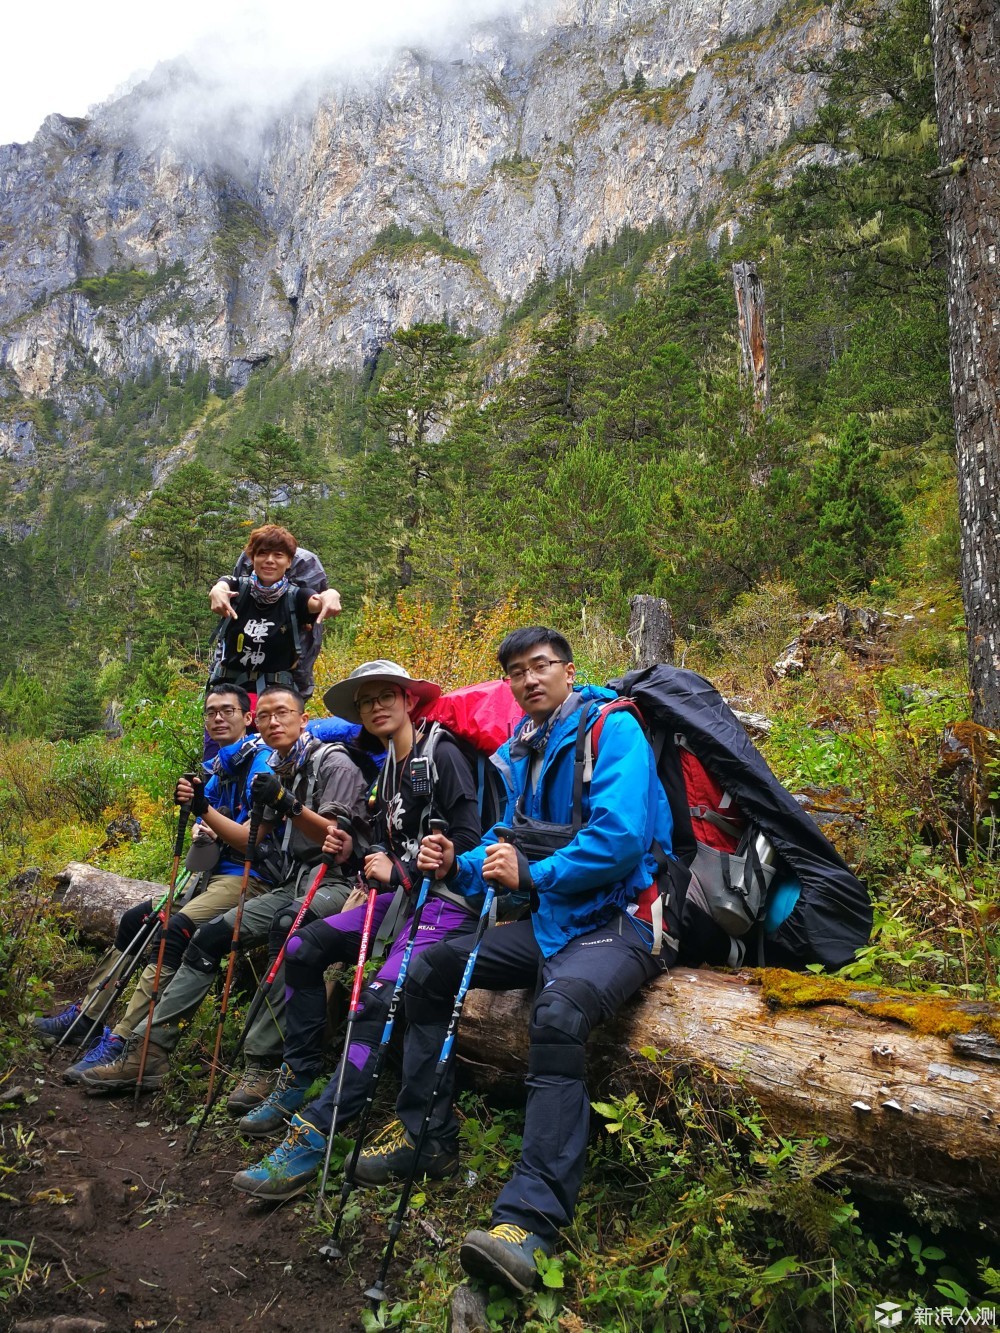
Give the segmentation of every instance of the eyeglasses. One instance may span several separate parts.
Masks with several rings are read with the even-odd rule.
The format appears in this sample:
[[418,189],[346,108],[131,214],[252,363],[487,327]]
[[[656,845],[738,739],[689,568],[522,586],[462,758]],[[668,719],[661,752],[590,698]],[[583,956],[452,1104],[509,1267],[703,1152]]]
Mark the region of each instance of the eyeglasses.
[[394,687],[382,690],[378,695],[356,699],[356,703],[359,713],[364,714],[371,713],[377,705],[386,710],[393,705],[397,697],[397,691]]
[[238,711],[236,706],[229,705],[214,707],[205,707],[204,712],[204,718],[209,719],[220,718],[231,719]]
[[298,710],[286,707],[277,707],[273,711],[265,712],[258,711],[256,715],[256,719],[258,723],[272,721],[284,721],[293,716],[301,715]]
[[511,668],[506,674],[508,680],[511,684],[518,685],[524,681],[529,674],[537,678],[548,674],[551,668],[557,665],[566,665],[566,659],[553,659],[542,657],[537,657],[530,660],[525,667],[518,666]]

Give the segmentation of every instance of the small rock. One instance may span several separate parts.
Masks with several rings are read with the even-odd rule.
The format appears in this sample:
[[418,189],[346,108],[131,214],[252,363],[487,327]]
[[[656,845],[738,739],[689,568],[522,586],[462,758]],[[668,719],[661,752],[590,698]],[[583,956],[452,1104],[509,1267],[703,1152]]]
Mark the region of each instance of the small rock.
[[13,1326],[13,1333],[102,1333],[109,1328],[108,1324],[100,1320],[77,1316],[59,1316],[48,1319],[22,1321]]
[[478,1289],[463,1283],[456,1288],[452,1295],[446,1333],[488,1333],[489,1323],[487,1314],[485,1294]]

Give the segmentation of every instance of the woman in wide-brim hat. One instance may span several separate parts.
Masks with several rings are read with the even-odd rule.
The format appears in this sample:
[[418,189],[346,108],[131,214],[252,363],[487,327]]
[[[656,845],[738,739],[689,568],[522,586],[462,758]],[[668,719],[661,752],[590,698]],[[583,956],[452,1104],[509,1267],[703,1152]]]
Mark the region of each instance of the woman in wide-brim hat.
[[363,721],[357,706],[357,699],[363,685],[385,684],[398,687],[413,698],[413,703],[407,707],[410,713],[416,706],[431,703],[441,695],[441,687],[434,682],[412,677],[405,668],[387,659],[378,659],[363,664],[352,671],[349,676],[331,686],[323,695],[323,701],[330,713],[356,723]]
[[[479,809],[472,769],[451,737],[436,724],[414,724],[412,712],[441,694],[438,684],[412,676],[397,663],[382,659],[362,664],[324,693],[324,702],[333,714],[362,725],[386,746],[386,761],[370,802],[373,820],[373,849],[365,859],[365,879],[381,890],[375,900],[373,929],[391,944],[377,975],[364,988],[340,1096],[338,1126],[343,1125],[363,1108],[388,1007],[409,935],[408,923],[421,881],[415,858],[432,817],[445,820],[450,840],[467,851],[481,838]],[[277,1087],[266,1102],[241,1120],[241,1131],[262,1137],[277,1130],[302,1106],[306,1090],[321,1070],[327,1006],[324,972],[331,963],[357,960],[366,908],[359,906],[308,924],[288,938],[286,956],[287,1005],[284,1062]],[[314,1180],[332,1118],[335,1078],[320,1098],[294,1118],[292,1136],[263,1161],[237,1174],[235,1187],[258,1198],[289,1198]],[[469,906],[442,883],[436,884],[422,911],[419,932],[414,936],[412,958],[434,943],[470,929]],[[297,1123],[309,1126],[305,1150]],[[323,849],[335,852],[333,834]]]

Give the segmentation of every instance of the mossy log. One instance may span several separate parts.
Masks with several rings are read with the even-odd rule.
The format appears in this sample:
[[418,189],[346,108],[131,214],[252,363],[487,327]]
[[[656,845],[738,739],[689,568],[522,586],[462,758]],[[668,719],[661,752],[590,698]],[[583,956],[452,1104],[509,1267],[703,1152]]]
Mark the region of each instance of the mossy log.
[[[843,1155],[845,1173],[854,1187],[889,1201],[918,1196],[993,1226],[1000,1153],[1000,1009],[885,989],[862,990],[829,978],[772,971],[729,973],[678,968],[655,982],[613,1020],[593,1033],[589,1049],[592,1096],[599,1087],[661,1093],[674,1077],[684,1076],[708,1104],[756,1101],[775,1131],[787,1136],[825,1135]],[[524,1078],[530,1001],[527,992],[490,993],[473,991],[468,997],[459,1038],[459,1054],[480,1086],[496,1086]]]

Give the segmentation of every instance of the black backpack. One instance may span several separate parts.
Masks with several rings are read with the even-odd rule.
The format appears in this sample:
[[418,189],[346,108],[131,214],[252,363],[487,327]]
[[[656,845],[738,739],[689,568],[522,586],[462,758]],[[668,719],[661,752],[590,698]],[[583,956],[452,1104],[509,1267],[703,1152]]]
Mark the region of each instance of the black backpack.
[[[608,682],[623,700],[606,706],[611,709],[634,704],[643,720],[674,820],[673,859],[687,870],[688,885],[681,885],[680,961],[691,965],[735,963],[742,960],[796,969],[815,962],[833,970],[846,964],[868,943],[874,918],[869,892],[806,812],[776,778],[736,717],[710,682],[693,672],[660,664]],[[705,859],[705,843],[695,836],[692,820],[706,815],[690,801],[681,757],[686,749],[729,796],[741,839],[733,854],[725,854],[733,893],[739,898],[756,880],[762,888],[760,905],[751,910],[752,922],[737,936],[732,931],[733,916],[713,910],[712,894],[703,892],[697,877]],[[790,873],[797,879],[800,893],[794,907],[773,933],[764,934],[763,914],[771,877]],[[734,939],[744,946],[734,951]]]

